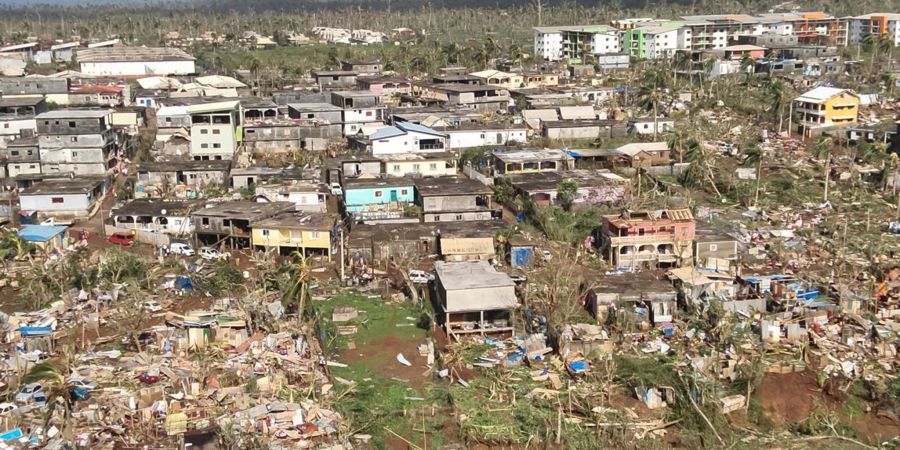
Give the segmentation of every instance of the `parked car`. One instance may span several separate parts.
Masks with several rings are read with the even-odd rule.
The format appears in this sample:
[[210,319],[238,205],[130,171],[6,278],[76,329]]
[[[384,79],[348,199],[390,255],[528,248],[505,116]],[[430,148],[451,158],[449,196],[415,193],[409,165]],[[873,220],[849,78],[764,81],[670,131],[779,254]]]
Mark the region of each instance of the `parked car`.
[[15,401],[18,403],[26,403],[30,401],[34,397],[37,392],[42,392],[43,388],[42,384],[34,383],[23,386],[15,396]]
[[5,403],[0,403],[0,416],[6,416],[18,409],[17,405],[7,402],[3,402]]
[[97,388],[97,383],[89,380],[79,379],[81,380],[69,380],[67,384],[68,385],[77,389],[89,390],[93,390]]
[[161,304],[155,301],[151,300],[150,301],[146,301],[142,303],[142,307],[147,310],[151,312],[158,312],[162,310],[162,308]]
[[332,195],[342,195],[343,192],[340,183],[336,182],[331,182],[329,187]]
[[425,284],[429,282],[434,280],[434,275],[421,270],[413,269],[409,273],[409,277],[411,282],[418,284]]
[[189,244],[183,243],[174,242],[169,245],[169,252],[176,255],[191,256],[195,255],[195,251]]
[[200,257],[207,260],[214,260],[227,259],[229,255],[221,252],[216,249],[209,247],[202,247],[199,251]]
[[132,245],[134,241],[134,237],[132,234],[125,232],[115,232],[106,239],[111,243],[119,245],[128,246]]
[[47,406],[48,402],[45,393],[42,391],[38,391],[33,395],[32,400],[32,406],[36,408],[42,408]]

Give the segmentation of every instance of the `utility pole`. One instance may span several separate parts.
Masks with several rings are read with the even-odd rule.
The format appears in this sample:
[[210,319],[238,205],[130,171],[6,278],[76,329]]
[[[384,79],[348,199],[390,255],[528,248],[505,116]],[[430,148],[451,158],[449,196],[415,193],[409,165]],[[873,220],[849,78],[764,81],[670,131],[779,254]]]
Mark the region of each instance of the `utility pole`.
[[344,234],[344,229],[343,224],[341,224],[340,231],[340,250],[341,248],[340,254],[341,280],[342,285],[345,279],[345,263]]

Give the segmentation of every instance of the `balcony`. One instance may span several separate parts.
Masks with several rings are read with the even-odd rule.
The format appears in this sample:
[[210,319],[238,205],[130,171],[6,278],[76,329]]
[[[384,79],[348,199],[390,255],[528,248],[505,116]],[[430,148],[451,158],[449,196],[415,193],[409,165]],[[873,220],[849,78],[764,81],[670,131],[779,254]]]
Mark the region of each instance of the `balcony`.
[[657,245],[666,244],[670,245],[674,244],[674,236],[670,234],[657,234],[655,235],[633,236],[615,236],[609,238],[612,246],[616,247],[630,245]]

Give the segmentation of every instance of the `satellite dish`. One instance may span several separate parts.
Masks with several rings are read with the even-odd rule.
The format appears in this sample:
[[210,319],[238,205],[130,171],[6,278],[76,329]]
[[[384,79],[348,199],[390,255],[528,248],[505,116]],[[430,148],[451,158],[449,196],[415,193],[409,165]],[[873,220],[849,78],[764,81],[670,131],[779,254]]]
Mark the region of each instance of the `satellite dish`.
[[162,215],[166,215],[167,214],[167,210],[165,209],[163,209],[160,211]]

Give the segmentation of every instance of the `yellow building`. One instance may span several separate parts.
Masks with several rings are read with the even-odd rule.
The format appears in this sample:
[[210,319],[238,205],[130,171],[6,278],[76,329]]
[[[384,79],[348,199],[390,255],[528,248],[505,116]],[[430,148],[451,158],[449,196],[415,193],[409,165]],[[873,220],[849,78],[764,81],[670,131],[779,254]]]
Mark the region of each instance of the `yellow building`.
[[523,75],[523,86],[527,88],[551,87],[560,85],[558,75],[551,73],[525,72]]
[[381,158],[383,162],[384,168],[383,173],[392,177],[402,177],[411,174],[415,174],[424,177],[432,177],[451,176],[457,174],[456,158],[448,152],[432,152],[430,153],[409,153],[386,155]]
[[255,223],[252,230],[252,243],[255,248],[267,250],[274,249],[280,253],[285,254],[295,251],[301,251],[305,254],[319,254],[327,257],[331,261],[332,239],[332,232],[335,228],[336,220],[334,216],[322,213],[296,212],[287,212]]
[[860,102],[859,96],[851,90],[828,87],[819,87],[805,93],[794,100],[794,109],[799,116],[799,124],[798,131],[806,136],[813,136],[819,134],[820,129],[857,124]]
[[517,89],[523,87],[524,83],[523,76],[519,74],[510,73],[494,70],[485,70],[483,71],[470,73],[469,75],[479,78],[485,85],[500,86],[509,89]]

